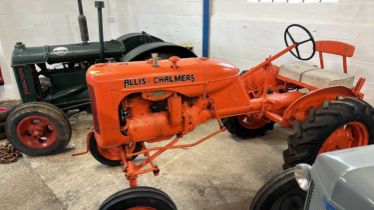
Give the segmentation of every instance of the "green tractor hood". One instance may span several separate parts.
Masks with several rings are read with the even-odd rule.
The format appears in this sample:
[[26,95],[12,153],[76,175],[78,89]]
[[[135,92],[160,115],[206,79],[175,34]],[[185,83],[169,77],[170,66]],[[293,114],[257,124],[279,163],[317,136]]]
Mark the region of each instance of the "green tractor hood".
[[[99,42],[58,45],[38,47],[26,47],[22,42],[18,42],[15,46],[12,56],[12,66],[40,63],[47,63],[49,64],[65,62],[78,62],[83,61],[101,59],[100,44]],[[121,41],[114,40],[104,42],[104,58],[118,58],[123,56],[126,52],[125,47]]]

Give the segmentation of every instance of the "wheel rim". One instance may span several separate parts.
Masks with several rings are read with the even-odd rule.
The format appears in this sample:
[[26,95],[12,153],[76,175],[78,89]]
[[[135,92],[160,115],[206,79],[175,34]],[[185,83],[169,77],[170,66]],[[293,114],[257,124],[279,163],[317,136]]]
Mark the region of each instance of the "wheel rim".
[[6,107],[0,107],[0,112],[4,112],[8,111],[8,108]]
[[251,115],[243,115],[238,117],[238,120],[241,125],[248,129],[257,129],[262,127],[266,125],[267,122],[265,120],[261,119],[259,119]]
[[58,135],[58,130],[56,125],[49,119],[45,117],[39,116],[28,116],[20,121],[17,126],[16,131],[18,138],[21,142],[21,143],[30,148],[35,149],[44,149],[51,146],[56,143]]
[[97,147],[100,154],[106,158],[107,159],[117,161],[115,160],[119,160],[121,159],[120,154],[120,149],[117,147],[109,148],[105,148]]
[[134,207],[126,209],[127,210],[157,210],[157,209],[150,207],[144,206],[140,206],[138,207]]
[[369,143],[369,134],[367,128],[363,123],[359,122],[351,122],[345,124],[341,127],[337,129],[327,138],[325,142],[320,149],[318,154],[330,151],[355,147],[368,145]]

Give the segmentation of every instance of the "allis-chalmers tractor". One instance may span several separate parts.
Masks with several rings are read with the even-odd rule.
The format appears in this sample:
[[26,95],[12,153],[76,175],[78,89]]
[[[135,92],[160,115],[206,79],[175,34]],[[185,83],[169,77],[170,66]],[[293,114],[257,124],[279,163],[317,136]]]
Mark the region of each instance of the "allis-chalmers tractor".
[[[88,147],[92,155],[101,163],[111,166],[122,165],[131,188],[114,194],[102,203],[100,209],[132,209],[173,210],[178,209],[169,196],[157,189],[137,186],[137,177],[142,174],[152,172],[157,176],[160,171],[154,161],[160,155],[167,150],[194,146],[201,143],[225,130],[237,136],[246,138],[264,134],[268,130],[276,123],[289,128],[294,127],[296,132],[289,137],[288,149],[284,151],[285,169],[301,162],[312,163],[318,154],[327,151],[371,144],[374,136],[373,109],[369,104],[363,101],[363,95],[360,91],[365,81],[361,77],[354,86],[353,77],[347,74],[346,58],[354,54],[354,46],[335,41],[315,41],[309,31],[300,25],[290,25],[285,32],[285,40],[287,48],[240,75],[239,69],[229,64],[216,60],[205,58],[189,58],[181,59],[175,56],[165,60],[158,60],[156,56],[147,61],[97,64],[90,67],[86,75],[94,122],[94,129],[87,134]],[[214,118],[218,123],[218,129],[193,143],[185,144],[177,144],[183,136],[192,131],[197,126]],[[313,57],[317,50],[320,56],[320,68],[301,61],[290,64],[279,66],[271,64],[275,60],[290,51],[299,60],[307,60]],[[343,74],[335,71],[324,70],[323,52],[343,56]],[[303,58],[300,46],[308,43],[314,48],[310,56]],[[302,41],[298,41],[291,30],[302,29],[309,37]],[[152,143],[169,140],[165,145],[152,147]],[[145,155],[143,161],[135,158],[139,155]]]
[[12,66],[23,104],[19,106],[8,116],[6,124],[6,135],[11,143],[20,151],[31,156],[54,154],[62,150],[70,142],[71,130],[66,112],[70,110],[90,110],[90,104],[85,77],[86,72],[89,67],[95,63],[139,61],[151,58],[151,53],[158,52],[160,57],[167,58],[173,55],[184,57],[197,57],[194,53],[188,49],[171,43],[165,42],[158,38],[144,33],[133,33],[122,36],[115,40],[104,41],[103,33],[102,14],[103,2],[94,2],[98,9],[99,31],[100,42],[88,42],[89,38],[86,19],[83,13],[82,2],[78,0],[80,14],[78,18],[81,32],[82,43],[39,47],[27,47],[21,43],[16,43],[12,58]]

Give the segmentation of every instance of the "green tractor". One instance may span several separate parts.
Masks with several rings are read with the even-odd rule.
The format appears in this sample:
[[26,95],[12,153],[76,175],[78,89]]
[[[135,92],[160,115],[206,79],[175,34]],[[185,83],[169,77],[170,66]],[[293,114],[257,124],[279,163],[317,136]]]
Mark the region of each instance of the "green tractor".
[[99,42],[88,42],[89,38],[86,19],[83,13],[82,2],[78,0],[79,12],[78,19],[81,33],[82,43],[39,47],[27,47],[21,42],[16,44],[12,56],[12,66],[21,98],[22,104],[18,106],[7,116],[5,133],[9,141],[21,152],[31,156],[49,155],[62,151],[69,143],[71,136],[71,129],[67,114],[74,110],[80,111],[85,110],[90,111],[91,107],[85,77],[87,69],[92,65],[97,63],[142,61],[150,58],[152,53],[158,53],[158,56],[164,59],[174,55],[184,58],[197,56],[190,49],[167,42],[146,33],[133,33],[122,36],[115,40],[105,41],[103,36],[102,11],[105,2],[96,1],[95,6],[98,11],[99,35]]

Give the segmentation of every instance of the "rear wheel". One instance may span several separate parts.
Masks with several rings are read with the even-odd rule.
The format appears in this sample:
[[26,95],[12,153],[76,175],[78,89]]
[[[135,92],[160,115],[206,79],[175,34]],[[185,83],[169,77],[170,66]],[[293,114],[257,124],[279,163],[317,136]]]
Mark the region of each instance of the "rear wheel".
[[1,101],[0,104],[0,140],[6,139],[5,128],[5,123],[8,116],[21,102],[17,100],[8,100],[4,101]]
[[242,115],[243,116],[238,116],[226,118],[222,119],[222,121],[227,130],[232,134],[238,137],[243,138],[253,138],[257,136],[264,136],[267,130],[272,130],[274,125],[274,123],[272,122],[268,122],[262,119],[259,119],[252,116]]
[[14,109],[19,105],[20,105],[21,102],[17,100],[9,100],[5,101],[1,101],[0,104],[0,122],[5,122],[8,116],[13,110]]
[[[91,155],[98,161],[103,164],[109,166],[113,167],[122,165],[121,164],[120,151],[120,149],[116,147],[114,148],[102,148],[98,147],[96,140],[93,134],[92,133],[89,143],[89,147]],[[135,147],[134,152],[138,152],[142,149],[142,145],[140,143],[136,143]],[[138,156],[133,156],[133,157],[128,160],[133,160]]]
[[288,148],[283,152],[284,162],[284,168],[292,167],[299,163],[304,163],[313,164],[318,154],[331,151],[373,144],[374,140],[374,124],[373,117],[374,111],[372,107],[365,102],[352,98],[347,98],[342,100],[333,101],[329,103],[326,102],[322,108],[310,111],[308,118],[304,121],[295,123],[296,130],[295,133],[289,136],[288,143]]
[[6,139],[5,128],[5,122],[0,122],[0,140]]
[[114,194],[108,198],[103,202],[99,208],[99,210],[177,210],[176,206],[170,197],[165,193],[157,189],[149,187],[137,187],[133,188],[129,188],[118,192]]
[[267,182],[265,184],[256,194],[251,203],[250,210],[301,210],[303,209],[307,193],[300,188],[297,183],[294,177],[294,172],[293,168],[284,171],[277,175]]
[[6,134],[9,140],[13,145],[17,149],[23,153],[32,156],[38,156],[54,154],[63,150],[68,144],[72,135],[69,121],[65,113],[55,106],[47,103],[39,102],[29,102],[31,103],[26,103],[19,106],[12,112],[9,115],[6,122]]

